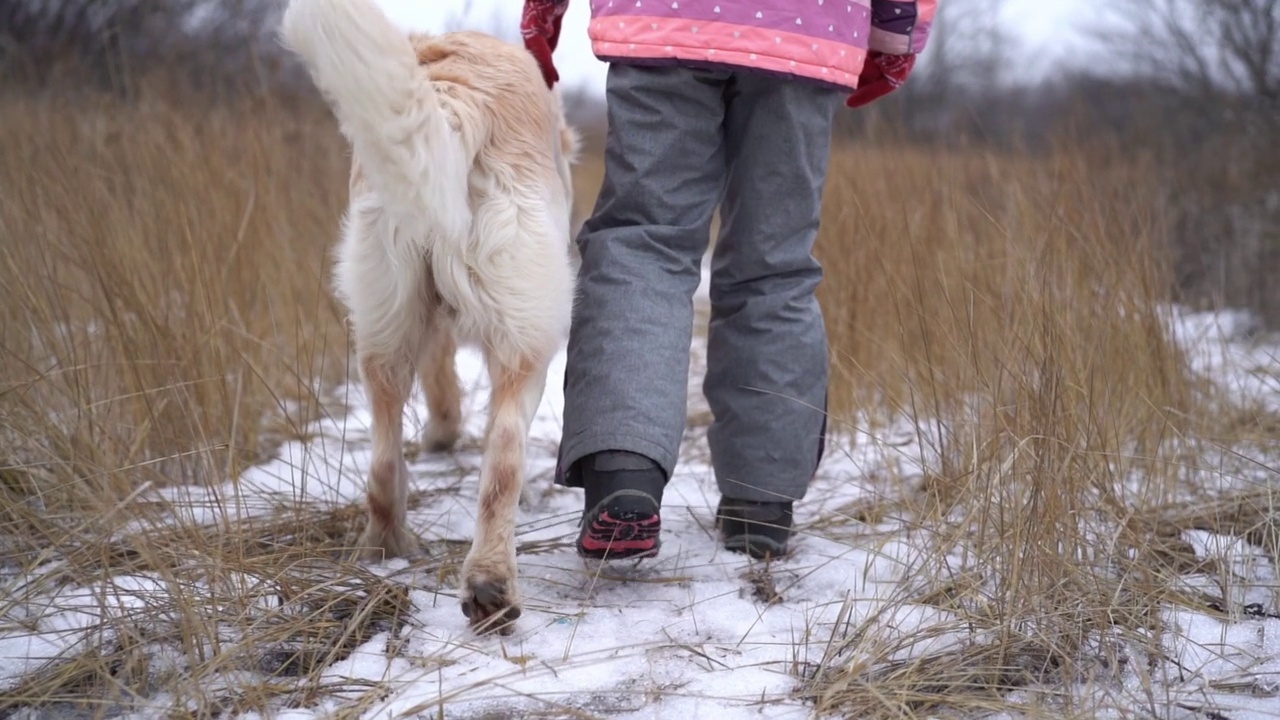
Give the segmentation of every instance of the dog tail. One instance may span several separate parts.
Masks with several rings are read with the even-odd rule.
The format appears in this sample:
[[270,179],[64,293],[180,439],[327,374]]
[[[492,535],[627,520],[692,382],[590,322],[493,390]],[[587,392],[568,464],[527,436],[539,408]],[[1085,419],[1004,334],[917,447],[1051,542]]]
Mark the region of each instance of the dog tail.
[[430,83],[426,81],[407,33],[396,27],[373,0],[292,0],[283,16],[280,32],[282,43],[301,58],[312,79],[327,100],[361,164],[362,172],[385,206],[402,222],[423,225],[428,234],[443,233],[451,238],[465,237],[470,225],[467,179],[472,160],[460,135],[451,128]]

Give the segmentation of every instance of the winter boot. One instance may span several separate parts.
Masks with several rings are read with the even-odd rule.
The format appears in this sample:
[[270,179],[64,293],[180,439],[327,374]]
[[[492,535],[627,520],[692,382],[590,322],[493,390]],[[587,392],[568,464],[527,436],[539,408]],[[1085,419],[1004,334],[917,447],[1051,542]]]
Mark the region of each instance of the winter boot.
[[607,451],[583,457],[579,467],[585,492],[584,513],[576,550],[580,556],[601,559],[649,558],[657,555],[660,547],[660,507],[666,480],[665,473],[658,464],[644,456],[624,451]]
[[733,552],[744,553],[756,559],[771,557],[775,558],[785,555],[792,530],[793,518],[793,502],[759,502],[726,498],[722,497],[717,510],[717,523],[725,548]]

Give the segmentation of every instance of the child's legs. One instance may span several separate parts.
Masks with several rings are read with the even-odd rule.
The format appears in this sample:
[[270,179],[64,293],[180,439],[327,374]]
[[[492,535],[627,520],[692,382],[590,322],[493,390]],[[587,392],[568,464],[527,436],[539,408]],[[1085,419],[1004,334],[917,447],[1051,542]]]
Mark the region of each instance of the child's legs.
[[570,486],[582,486],[571,465],[588,454],[610,449],[644,454],[672,473],[686,422],[689,352],[692,335],[693,297],[700,280],[700,263],[709,240],[710,220],[723,185],[724,165],[722,150],[723,88],[727,73],[614,65],[609,70],[607,89],[609,130],[606,147],[605,176],[595,210],[577,239],[581,253],[580,284],[569,342],[565,386],[566,402],[558,481]]
[[834,115],[841,97],[837,91],[745,73],[734,76],[727,98],[726,131],[727,188],[721,209],[723,226],[713,257],[707,375],[703,387],[715,419],[707,434],[720,492],[730,498],[760,501],[801,499],[822,455],[828,370],[826,333],[815,292],[823,272],[811,252],[816,239]]

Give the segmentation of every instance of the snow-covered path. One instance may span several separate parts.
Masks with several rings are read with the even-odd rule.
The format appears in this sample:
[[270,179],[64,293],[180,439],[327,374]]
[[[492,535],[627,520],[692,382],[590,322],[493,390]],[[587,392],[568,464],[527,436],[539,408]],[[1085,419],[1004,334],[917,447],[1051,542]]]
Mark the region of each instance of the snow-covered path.
[[[800,530],[791,556],[761,573],[759,564],[718,548],[712,518],[718,496],[699,419],[708,413],[699,386],[703,366],[703,340],[695,338],[689,383],[690,429],[685,438],[681,463],[664,496],[662,552],[658,559],[604,565],[583,563],[571,549],[582,507],[580,491],[552,486],[551,477],[561,427],[563,356],[558,357],[531,435],[527,492],[520,511],[518,542],[539,551],[520,554],[524,611],[515,636],[479,639],[469,631],[451,586],[438,593],[420,589],[411,594],[418,610],[393,660],[386,655],[386,637],[378,637],[328,672],[334,682],[364,680],[389,686],[392,692],[362,717],[433,716],[443,708],[446,717],[515,717],[538,711],[629,718],[803,718],[813,710],[793,695],[799,677],[824,657],[839,623],[848,628],[889,609],[879,625],[903,637],[921,636],[908,652],[937,651],[971,638],[946,610],[891,599],[908,573],[918,571],[921,551],[896,532],[885,533],[849,519],[832,538],[828,521],[865,494],[893,492],[884,479],[919,477],[923,452],[916,429],[903,423],[831,448],[796,518]],[[1154,677],[1168,708],[1188,697],[1204,701],[1210,682],[1273,677],[1280,693],[1280,618],[1233,624],[1186,609],[1165,611],[1175,631],[1166,642],[1176,662],[1160,664],[1151,675],[1122,678],[1113,707],[1140,706]],[[477,439],[483,427],[488,387],[478,354],[465,351],[459,355],[460,374],[469,388],[469,449],[445,459],[417,459],[412,465],[417,490],[441,490],[411,516],[423,539],[470,539],[479,471]],[[1178,316],[1173,321],[1199,368],[1246,396],[1280,398],[1255,371],[1274,351],[1234,345],[1236,317]],[[353,387],[352,414],[323,434],[346,439],[340,471],[321,472],[314,486],[348,501],[359,500],[369,453],[365,405]],[[1280,716],[1280,699],[1230,696],[1218,699],[1235,720]],[[1239,540],[1189,530],[1185,537],[1205,556],[1255,554]],[[1275,569],[1263,559],[1241,583],[1275,588]],[[411,587],[439,586],[434,577],[417,578],[398,560],[385,568]],[[425,408],[414,405],[409,433],[425,423]],[[303,453],[335,458],[334,445]],[[706,271],[698,302],[706,304]]]
[[[584,563],[571,549],[582,505],[581,493],[550,482],[561,425],[564,356],[557,357],[529,442],[527,483],[519,512],[520,584],[525,611],[511,637],[477,637],[460,612],[454,580],[437,578],[439,563],[397,559],[372,569],[408,589],[413,608],[407,623],[369,638],[348,657],[322,670],[324,692],[303,703],[284,701],[268,717],[292,719],[426,717],[806,718],[813,710],[794,694],[799,682],[830,651],[833,638],[880,612],[879,632],[906,639],[901,654],[943,650],[972,638],[947,610],[902,600],[903,581],[918,570],[922,552],[889,524],[874,528],[847,517],[857,500],[893,493],[892,483],[921,473],[920,433],[905,422],[832,445],[806,499],[797,506],[798,533],[792,555],[767,567],[719,548],[711,519],[719,496],[708,463],[704,434],[707,411],[699,389],[703,360],[702,339],[695,338],[689,388],[691,420],[679,466],[664,497],[662,551],[658,559],[602,564]],[[1166,607],[1165,659],[1110,680],[1106,716],[1210,717],[1178,706],[1230,709],[1229,720],[1280,718],[1280,618],[1256,617],[1237,622],[1183,608]],[[277,457],[216,490],[165,490],[191,523],[211,523],[247,513],[266,517],[284,507],[341,507],[361,504],[371,449],[366,404],[357,383],[345,388],[347,412],[319,422],[301,439],[283,444]],[[458,357],[459,373],[468,390],[464,404],[467,432],[457,451],[439,457],[409,452],[416,503],[409,521],[428,548],[458,547],[472,536],[488,387],[478,353],[463,350]],[[43,601],[44,615],[29,601],[20,623],[0,622],[0,694],[58,651],[72,648],[104,614],[92,588],[61,587]],[[1175,316],[1181,342],[1196,346],[1195,363],[1217,379],[1280,410],[1280,387],[1274,387],[1275,347],[1245,347],[1207,322],[1208,315]],[[1241,567],[1238,583],[1272,613],[1280,611],[1275,560],[1240,539],[1187,530],[1183,537],[1203,557],[1220,557]],[[142,606],[167,592],[162,580],[137,573],[107,581],[120,607]],[[155,697],[118,717],[163,718],[173,697]],[[416,395],[408,411],[406,436],[415,436],[427,419],[422,398]]]
[[[794,663],[817,660],[845,598],[875,592],[861,587],[871,578],[894,582],[893,563],[873,560],[868,547],[856,550],[815,536],[798,538],[795,559],[773,564],[770,574],[783,603],[771,605],[748,576],[751,561],[718,548],[711,517],[718,498],[711,474],[699,455],[696,437],[664,499],[663,549],[658,559],[587,565],[570,548],[581,510],[581,492],[552,486],[557,398],[550,392],[530,450],[527,504],[521,506],[517,542],[551,549],[519,556],[524,612],[512,637],[476,637],[468,628],[451,588],[439,593],[419,589],[410,593],[417,609],[399,660],[386,659],[386,637],[379,637],[330,672],[336,677],[354,677],[387,684],[398,691],[383,707],[395,714],[443,700],[449,717],[481,716],[486,710],[570,706],[598,713],[641,712],[643,717],[803,717],[803,707],[787,698],[794,687]],[[441,479],[450,492],[426,494],[431,500],[411,514],[411,524],[424,540],[469,539],[475,507],[479,457],[474,453],[461,461],[472,471],[460,482],[456,460],[413,463],[416,490],[430,490]],[[800,522],[858,493],[849,464],[843,473],[829,469],[813,488],[816,501],[803,508]],[[358,421],[347,429],[349,443],[340,481],[316,484],[356,497],[368,455]],[[436,578],[397,573],[396,579],[413,587],[436,587]],[[407,568],[405,560],[386,565],[388,572]],[[661,696],[659,716],[650,703]]]
[[[680,464],[664,495],[662,549],[658,559],[600,564],[583,562],[571,549],[582,507],[581,491],[554,486],[551,479],[561,426],[564,353],[554,363],[529,442],[527,484],[518,519],[517,543],[551,549],[519,555],[524,613],[513,636],[477,637],[468,628],[452,590],[411,592],[417,611],[395,660],[386,656],[387,637],[377,637],[329,672],[334,680],[361,679],[389,685],[394,693],[366,716],[433,715],[442,703],[449,718],[571,707],[612,716],[701,718],[806,717],[809,709],[792,697],[798,668],[820,659],[841,611],[859,616],[876,606],[877,587],[889,592],[904,571],[893,555],[895,544],[881,549],[873,538],[857,547],[801,532],[791,558],[774,564],[763,574],[761,564],[718,547],[712,514],[719,497],[707,460],[703,429],[695,423],[687,435]],[[413,528],[425,541],[470,539],[477,499],[480,437],[488,395],[487,379],[479,354],[465,349],[458,356],[459,374],[467,388],[467,431],[460,451],[446,458],[419,457],[410,461],[414,487],[430,499],[409,516]],[[300,487],[310,488],[313,500],[339,503],[360,500],[370,455],[367,412],[358,386],[346,403],[355,410],[318,428],[323,448],[294,445],[277,462],[244,476],[239,486],[248,495],[297,494]],[[862,458],[834,447],[806,501],[797,510],[797,525],[832,514],[865,491],[858,479],[884,464],[875,445],[863,445]],[[699,385],[703,365],[701,339],[695,338],[689,388],[691,418],[706,415]],[[411,587],[438,587],[435,577],[415,578],[404,560],[387,562],[384,570]],[[427,413],[419,396],[407,415],[409,437],[424,425]],[[311,478],[299,483],[297,468],[309,466]],[[901,442],[911,444],[914,434],[902,427]],[[909,447],[894,447],[891,454],[911,454]],[[706,303],[705,280],[697,300]]]

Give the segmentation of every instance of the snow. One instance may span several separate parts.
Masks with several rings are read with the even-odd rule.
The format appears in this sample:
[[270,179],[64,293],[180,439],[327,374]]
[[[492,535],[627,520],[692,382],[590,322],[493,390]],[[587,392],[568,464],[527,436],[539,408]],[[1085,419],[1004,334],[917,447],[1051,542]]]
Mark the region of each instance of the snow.
[[[795,697],[796,673],[826,657],[838,628],[876,618],[883,644],[899,659],[947,650],[976,639],[958,618],[946,610],[900,602],[903,585],[920,569],[924,553],[908,536],[850,522],[843,537],[813,530],[811,523],[878,489],[875,478],[907,476],[923,454],[917,429],[902,423],[832,448],[805,501],[798,505],[794,554],[769,568],[782,601],[772,604],[756,596],[748,576],[759,564],[719,548],[711,519],[718,496],[701,428],[690,429],[679,466],[664,497],[662,551],[657,559],[600,565],[584,562],[570,548],[581,509],[580,492],[551,484],[563,407],[564,354],[554,364],[529,442],[527,484],[519,512],[517,542],[552,548],[519,556],[524,612],[512,637],[478,637],[468,629],[453,588],[401,558],[373,568],[410,588],[414,617],[402,627],[376,635],[323,673],[326,687],[350,689],[322,697],[312,707],[284,709],[270,717],[312,720],[341,709],[374,682],[388,691],[359,712],[362,719],[411,716],[477,718],[496,712],[506,716],[565,708],[617,718],[809,718],[812,708]],[[1150,706],[1153,685],[1163,706],[1214,707],[1234,720],[1275,717],[1280,702],[1241,692],[1238,687],[1280,691],[1280,618],[1228,619],[1171,605],[1163,611],[1172,631],[1162,641],[1169,658],[1148,670],[1135,661],[1120,682],[1135,708]],[[186,488],[163,490],[187,523],[220,523],[302,504],[337,506],[361,502],[370,455],[368,411],[358,384],[352,384],[344,401],[351,412],[318,422],[309,440],[285,443],[274,460],[251,469],[215,492]],[[96,638],[95,630],[115,614],[138,611],[166,589],[154,576],[134,575],[105,580],[92,587],[61,587],[0,617],[0,693],[49,659]],[[458,354],[459,373],[467,387],[465,439],[453,456],[412,456],[413,490],[439,490],[411,514],[410,523],[424,540],[468,540],[473,526],[488,380],[478,353],[465,349]],[[1172,312],[1180,340],[1195,350],[1196,367],[1244,393],[1280,400],[1280,394],[1256,364],[1275,361],[1276,349],[1250,339],[1239,317]],[[1280,607],[1273,559],[1239,539],[1190,530],[1183,537],[1201,557],[1213,557],[1238,576],[1237,601]],[[693,414],[706,410],[699,389],[702,343],[696,339],[688,393]],[[408,434],[420,432],[427,413],[417,396],[406,415]],[[1217,584],[1221,578],[1189,577],[1188,586]],[[162,717],[160,707],[136,717]],[[699,301],[706,302],[705,270]]]
[[[413,664],[385,656],[386,636],[378,637],[330,671],[335,680],[355,678],[380,681],[395,689],[393,696],[369,710],[369,718],[411,714],[445,701],[450,717],[482,716],[487,710],[535,709],[553,702],[624,717],[803,717],[807,709],[789,697],[795,682],[788,670],[795,662],[816,661],[848,596],[867,598],[892,591],[904,572],[908,546],[851,548],[827,539],[802,535],[795,541],[798,557],[773,571],[786,603],[766,611],[742,579],[751,561],[717,546],[711,517],[718,497],[701,438],[694,434],[664,495],[662,550],[658,558],[642,562],[586,564],[568,548],[519,558],[524,609],[517,634],[507,638],[478,638],[468,629],[455,596],[417,590],[411,595],[418,609],[404,654],[427,661]],[[341,461],[315,462],[334,453],[291,446],[280,460],[248,473],[239,483],[249,497],[293,493],[313,501],[342,503],[360,500],[369,459],[369,418],[358,387],[351,387],[353,414],[321,427],[323,437],[347,437],[348,449]],[[557,356],[531,434],[525,503],[520,508],[517,542],[564,541],[576,535],[581,493],[551,484],[563,406],[562,384],[565,356]],[[479,458],[474,452],[463,461],[472,479],[412,514],[411,523],[423,539],[469,538],[474,519]],[[812,500],[797,510],[799,524],[859,497],[862,466],[883,464],[870,444],[862,454],[833,458],[810,492]],[[483,430],[488,383],[479,354],[465,349],[458,354],[459,375],[468,386],[467,435],[474,441]],[[426,460],[412,464],[417,489],[430,489],[435,476],[452,488],[458,475],[454,459]],[[690,400],[695,413],[702,404],[696,361],[690,379]],[[425,424],[425,408],[413,407],[406,418],[410,434]],[[411,587],[434,584],[410,575],[397,575]],[[299,483],[298,465],[309,456],[306,483]],[[387,563],[387,570],[402,571],[408,564],[401,560]],[[899,627],[909,627],[923,618],[904,616]],[[653,695],[663,696],[659,710],[649,706]]]
[[1236,402],[1253,403],[1266,410],[1280,413],[1280,345],[1260,336],[1260,324],[1248,311],[1228,310],[1214,313],[1192,312],[1176,307],[1168,315],[1175,340],[1186,350],[1193,368],[1198,372],[1210,378]]

